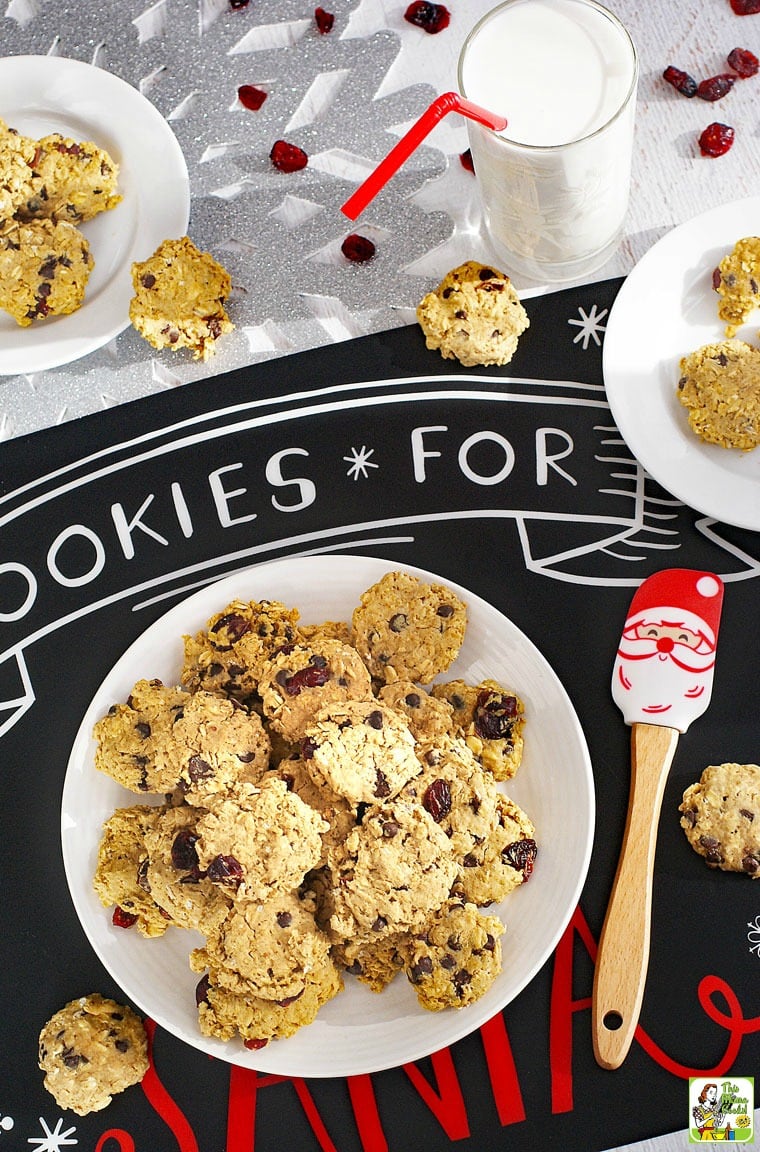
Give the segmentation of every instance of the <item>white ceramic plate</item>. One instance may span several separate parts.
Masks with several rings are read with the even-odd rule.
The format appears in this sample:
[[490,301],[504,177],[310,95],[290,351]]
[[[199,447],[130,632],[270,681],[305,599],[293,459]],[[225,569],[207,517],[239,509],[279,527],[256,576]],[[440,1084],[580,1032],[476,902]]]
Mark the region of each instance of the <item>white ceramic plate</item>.
[[0,116],[9,126],[35,138],[54,131],[76,139],[92,140],[107,151],[120,166],[119,189],[123,197],[120,204],[81,226],[95,261],[82,306],[70,316],[52,317],[23,329],[5,312],[0,312],[0,375],[38,372],[73,361],[102,346],[129,325],[128,308],[132,293],[130,268],[133,261],[146,259],[164,239],[185,235],[189,216],[189,182],[184,156],[170,127],[154,106],[133,87],[111,73],[77,60],[53,56],[13,56],[0,60]]
[[233,599],[275,598],[300,608],[302,620],[348,619],[362,592],[396,565],[367,557],[325,556],[287,559],[264,564],[207,587],[181,603],[145,631],[114,666],[88,708],[71,753],[62,799],[62,837],[64,864],[72,898],[85,931],[98,956],[129,998],[162,1027],[195,1047],[230,1062],[279,1074],[322,1077],[367,1073],[418,1059],[450,1044],[485,1023],[520,992],[550,956],[577,903],[589,864],[594,822],[594,792],[589,756],[579,722],[563,687],[537,648],[507,619],[487,603],[444,578],[406,566],[423,580],[446,583],[468,603],[468,626],[462,651],[445,678],[462,677],[476,683],[488,675],[516,689],[525,701],[527,716],[525,759],[508,791],[536,823],[539,853],[532,877],[495,908],[505,921],[503,970],[485,997],[463,1009],[432,1013],[420,1008],[410,983],[401,975],[380,995],[348,976],[345,990],[323,1007],[315,1021],[290,1038],[273,1042],[259,1051],[247,1051],[237,1039],[227,1043],[203,1037],[198,1030],[194,991],[198,978],[188,968],[188,953],[202,941],[195,933],[172,927],[160,939],[146,940],[134,932],[114,927],[91,887],[102,824],[117,807],[144,802],[95,770],[92,725],[115,702],[125,700],[135,681],[146,676],[176,684],[182,660],[182,635],[203,628],[210,617]]
[[[717,316],[718,297],[712,288],[712,272],[740,237],[760,234],[760,198],[749,198],[712,209],[669,232],[648,251],[625,280],[610,312],[603,347],[604,380],[613,417],[629,448],[652,477],[682,502],[719,521],[754,530],[760,529],[760,448],[748,453],[704,443],[689,429],[686,410],[676,396],[680,358],[703,345],[724,340],[724,326]],[[758,346],[760,310],[736,337]]]

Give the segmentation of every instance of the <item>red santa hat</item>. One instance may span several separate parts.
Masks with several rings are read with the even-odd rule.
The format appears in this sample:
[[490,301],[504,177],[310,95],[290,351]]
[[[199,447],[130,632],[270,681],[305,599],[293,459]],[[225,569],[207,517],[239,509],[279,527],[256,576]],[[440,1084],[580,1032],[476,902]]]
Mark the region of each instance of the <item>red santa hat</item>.
[[653,623],[668,623],[688,628],[698,634],[703,635],[711,647],[715,648],[723,598],[723,584],[719,577],[709,572],[686,569],[667,569],[656,573],[646,579],[639,587],[632,600],[626,624],[627,629],[644,619]]

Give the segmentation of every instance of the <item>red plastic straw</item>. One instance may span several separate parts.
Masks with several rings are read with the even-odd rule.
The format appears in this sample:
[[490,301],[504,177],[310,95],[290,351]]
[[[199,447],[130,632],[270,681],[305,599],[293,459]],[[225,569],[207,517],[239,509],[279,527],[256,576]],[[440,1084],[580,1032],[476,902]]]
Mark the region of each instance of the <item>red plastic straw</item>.
[[374,170],[341,207],[341,211],[351,220],[355,220],[367,205],[385,185],[440,120],[452,110],[497,131],[502,131],[507,126],[507,119],[491,112],[461,97],[453,91],[442,94],[435,100]]

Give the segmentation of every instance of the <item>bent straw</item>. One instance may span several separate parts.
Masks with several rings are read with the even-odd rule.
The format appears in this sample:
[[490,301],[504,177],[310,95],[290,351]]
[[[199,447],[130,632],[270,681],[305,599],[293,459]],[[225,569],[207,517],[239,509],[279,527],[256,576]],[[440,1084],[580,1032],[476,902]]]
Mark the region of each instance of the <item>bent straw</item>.
[[497,131],[501,131],[507,126],[507,118],[492,113],[451,91],[436,98],[418,120],[397,143],[375,169],[341,207],[341,212],[354,221],[367,205],[378,193],[439,121],[452,110]]

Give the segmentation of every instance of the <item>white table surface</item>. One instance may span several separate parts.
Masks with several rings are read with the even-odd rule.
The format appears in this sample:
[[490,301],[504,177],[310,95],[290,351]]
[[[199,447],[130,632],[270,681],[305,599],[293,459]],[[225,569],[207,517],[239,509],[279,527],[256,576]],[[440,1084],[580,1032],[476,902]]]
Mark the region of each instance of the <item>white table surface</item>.
[[[236,265],[230,309],[237,326],[208,364],[194,363],[187,354],[156,353],[130,328],[101,351],[46,373],[0,378],[0,438],[9,438],[233,368],[414,321],[415,303],[449,269],[464,259],[495,260],[482,231],[475,180],[458,161],[467,144],[465,122],[452,115],[436,127],[424,146],[352,226],[338,210],[347,196],[437,93],[456,87],[456,62],[462,40],[493,0],[450,0],[451,24],[433,37],[403,21],[406,0],[342,0],[322,5],[335,13],[334,31],[320,38],[310,24],[313,7],[302,0],[253,0],[246,9],[231,14],[227,0],[159,0],[158,4],[10,0],[0,21],[2,53],[68,55],[107,68],[146,92],[172,125],[189,163],[192,203],[189,232],[199,246]],[[683,98],[662,80],[662,70],[671,63],[700,79],[726,70],[726,55],[737,45],[760,53],[760,15],[737,17],[726,0],[608,0],[608,5],[628,26],[640,54],[640,78],[630,206],[624,238],[616,255],[590,279],[623,276],[667,230],[717,204],[756,194],[760,186],[760,76],[740,81],[720,103]],[[267,163],[270,146],[280,135],[304,144],[312,158],[308,169],[284,178]],[[732,124],[737,140],[728,155],[713,160],[699,155],[697,136],[713,119]],[[353,229],[375,238],[378,252],[371,264],[352,266],[338,252],[341,237]],[[271,98],[256,115],[234,107],[237,84],[267,83]],[[319,206],[309,225],[297,226],[294,219],[303,203]],[[514,276],[514,283],[524,293],[544,289]]]

